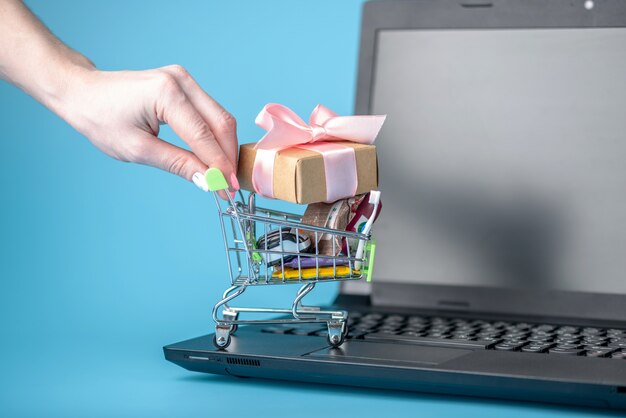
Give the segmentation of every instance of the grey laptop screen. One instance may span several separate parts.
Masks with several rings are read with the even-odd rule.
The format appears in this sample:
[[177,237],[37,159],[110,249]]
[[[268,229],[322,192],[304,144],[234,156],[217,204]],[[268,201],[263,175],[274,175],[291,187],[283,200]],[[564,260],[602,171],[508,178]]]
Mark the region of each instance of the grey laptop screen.
[[378,140],[383,212],[374,229],[379,243],[375,273],[378,281],[549,289],[626,294],[626,28],[605,29],[485,30],[384,30],[378,32],[371,112],[389,116]]

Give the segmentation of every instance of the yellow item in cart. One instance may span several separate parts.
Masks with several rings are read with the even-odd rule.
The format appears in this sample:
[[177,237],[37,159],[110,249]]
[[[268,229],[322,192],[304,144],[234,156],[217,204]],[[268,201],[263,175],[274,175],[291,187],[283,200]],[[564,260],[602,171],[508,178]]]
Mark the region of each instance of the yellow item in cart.
[[[337,266],[336,269],[332,267],[319,267],[319,277],[350,277],[350,270],[349,266]],[[285,279],[299,279],[300,277],[299,270],[296,268],[284,267],[284,275]],[[315,267],[309,268],[301,268],[301,277],[305,279],[317,278],[318,274]],[[272,273],[272,277],[277,278],[283,278],[283,270],[279,269],[274,269],[276,270]],[[353,268],[352,272],[354,277],[360,275],[360,271]]]

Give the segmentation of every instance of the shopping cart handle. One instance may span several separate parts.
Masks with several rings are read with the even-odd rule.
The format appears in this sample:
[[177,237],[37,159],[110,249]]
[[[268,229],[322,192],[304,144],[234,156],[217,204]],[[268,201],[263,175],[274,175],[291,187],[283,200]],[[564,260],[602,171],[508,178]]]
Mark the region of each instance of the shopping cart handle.
[[195,184],[201,189],[205,191],[215,191],[228,189],[228,184],[222,172],[217,168],[209,168],[204,174],[200,173],[195,173],[192,179]]
[[212,167],[214,168],[210,168],[206,171],[204,176],[209,189],[209,191],[215,191],[228,189],[228,184],[222,172],[218,168]]

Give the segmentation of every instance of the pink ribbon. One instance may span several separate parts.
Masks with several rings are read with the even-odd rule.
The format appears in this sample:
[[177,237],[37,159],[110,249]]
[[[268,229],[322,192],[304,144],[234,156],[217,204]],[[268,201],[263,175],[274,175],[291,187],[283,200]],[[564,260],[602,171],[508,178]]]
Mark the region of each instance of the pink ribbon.
[[354,148],[332,142],[335,141],[348,141],[372,145],[387,116],[366,115],[362,116],[339,116],[326,107],[319,105],[314,109],[307,124],[289,108],[279,104],[266,104],[255,120],[256,124],[267,131],[255,147],[257,151],[252,174],[252,181],[255,191],[264,196],[273,198],[273,173],[275,157],[279,151],[287,148],[296,147],[320,153],[323,157],[327,192],[326,202],[333,202],[342,198],[354,196],[358,185]]

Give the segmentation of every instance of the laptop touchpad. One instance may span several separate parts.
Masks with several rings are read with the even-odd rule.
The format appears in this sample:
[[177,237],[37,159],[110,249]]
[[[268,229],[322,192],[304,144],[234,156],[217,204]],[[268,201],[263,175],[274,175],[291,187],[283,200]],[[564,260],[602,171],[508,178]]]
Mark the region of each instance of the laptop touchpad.
[[365,360],[380,364],[388,363],[397,365],[402,363],[411,364],[415,363],[433,365],[439,364],[467,354],[472,352],[472,350],[452,348],[432,347],[415,345],[380,343],[360,341],[347,341],[341,346],[337,348],[328,347],[305,355],[306,356],[319,357],[334,361],[349,362],[362,362]]

